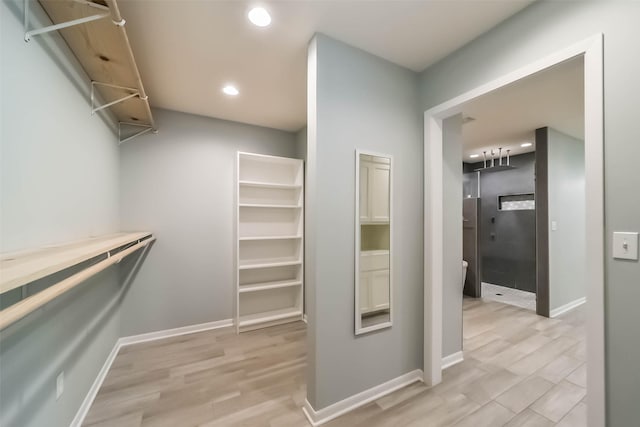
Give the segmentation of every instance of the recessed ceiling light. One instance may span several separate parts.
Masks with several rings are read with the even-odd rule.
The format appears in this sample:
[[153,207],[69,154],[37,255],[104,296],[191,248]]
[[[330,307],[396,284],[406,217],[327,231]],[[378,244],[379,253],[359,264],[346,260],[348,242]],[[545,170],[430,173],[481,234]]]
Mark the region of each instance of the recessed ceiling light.
[[224,93],[231,96],[237,96],[239,93],[239,91],[235,86],[231,85],[227,85],[222,88],[223,93]]
[[526,143],[522,143],[521,146],[522,147],[529,147],[533,145],[531,142],[524,142]]
[[468,157],[472,158],[476,158],[479,157],[479,154],[472,154]]
[[267,10],[261,7],[255,7],[249,11],[248,16],[249,20],[255,25],[259,27],[265,27],[271,24],[271,17]]

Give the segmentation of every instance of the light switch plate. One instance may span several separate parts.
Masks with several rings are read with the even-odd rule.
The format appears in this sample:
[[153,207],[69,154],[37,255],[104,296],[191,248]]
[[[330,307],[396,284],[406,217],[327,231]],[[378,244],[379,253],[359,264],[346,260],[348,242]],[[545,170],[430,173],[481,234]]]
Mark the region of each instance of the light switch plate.
[[551,221],[551,230],[553,231],[557,231],[557,221]]
[[613,232],[613,258],[617,259],[638,260],[638,232]]

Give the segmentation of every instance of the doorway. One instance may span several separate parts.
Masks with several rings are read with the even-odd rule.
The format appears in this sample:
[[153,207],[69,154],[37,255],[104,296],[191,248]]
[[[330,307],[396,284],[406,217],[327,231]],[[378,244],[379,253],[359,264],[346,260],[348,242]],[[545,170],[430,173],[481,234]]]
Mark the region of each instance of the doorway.
[[443,123],[446,118],[462,113],[461,106],[469,101],[576,57],[584,56],[585,100],[585,147],[586,229],[591,230],[586,244],[587,320],[587,369],[589,380],[588,410],[589,426],[604,426],[605,414],[604,369],[604,227],[603,151],[603,42],[600,34],[533,63],[448,101],[425,112],[425,233],[425,359],[424,363],[425,383],[432,385],[440,383],[442,376],[443,308],[443,273],[447,255],[442,249],[445,241],[443,229],[444,219],[443,196],[444,198]]

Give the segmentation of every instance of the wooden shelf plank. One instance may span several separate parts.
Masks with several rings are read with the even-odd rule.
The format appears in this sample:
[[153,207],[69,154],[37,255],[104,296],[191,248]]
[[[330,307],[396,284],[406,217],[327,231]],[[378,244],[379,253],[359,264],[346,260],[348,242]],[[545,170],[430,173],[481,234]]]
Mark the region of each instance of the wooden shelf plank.
[[[138,80],[139,73],[136,65],[130,56],[130,48],[125,29],[114,24],[110,17],[58,30],[74,54],[85,71],[92,81],[117,85],[134,89],[133,91],[101,86],[97,86],[96,90],[100,95],[105,103],[119,99],[131,93],[140,92],[141,98],[147,96]],[[73,0],[38,0],[54,24],[94,15],[103,12],[95,8]],[[119,122],[127,122],[150,126],[154,125],[153,119],[147,99],[134,97],[109,107]],[[113,4],[108,4],[110,11],[113,17]],[[96,1],[97,4],[105,4],[100,1]]]
[[239,270],[243,270],[264,268],[285,266],[298,265],[302,264],[302,261],[298,260],[260,260],[251,263],[241,264],[239,266]]
[[259,313],[248,315],[240,316],[239,321],[239,326],[244,327],[262,323],[270,322],[298,316],[302,317],[302,311],[296,307],[291,307],[283,309],[275,310]]
[[79,285],[83,282],[113,265],[118,263],[125,257],[139,250],[145,248],[156,239],[152,235],[151,237],[131,245],[112,256],[104,259],[81,271],[72,275],[53,285],[10,306],[0,311],[0,332],[4,329],[67,292]]
[[303,187],[300,185],[293,184],[271,183],[267,182],[253,181],[242,180],[238,182],[240,186],[253,187],[265,188],[284,189],[300,189]]
[[290,287],[298,286],[302,285],[302,281],[296,280],[290,281],[278,281],[259,283],[248,285],[239,285],[239,293],[243,293],[261,291]]
[[73,266],[120,247],[151,236],[150,232],[133,232],[131,233],[119,233],[95,237],[75,242],[48,246],[35,249],[17,252],[0,254],[0,294]]

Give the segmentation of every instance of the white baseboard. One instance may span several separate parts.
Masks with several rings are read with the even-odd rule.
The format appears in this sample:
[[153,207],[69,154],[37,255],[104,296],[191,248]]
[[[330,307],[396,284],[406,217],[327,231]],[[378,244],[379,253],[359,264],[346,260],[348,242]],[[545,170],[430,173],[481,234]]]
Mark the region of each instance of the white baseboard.
[[441,365],[443,370],[454,365],[463,361],[464,359],[463,355],[463,351],[460,351],[444,357],[442,359]]
[[583,304],[586,302],[586,297],[582,297],[562,306],[559,307],[550,311],[550,317],[553,318],[557,317]]
[[115,344],[112,350],[108,356],[94,381],[87,394],[70,425],[70,427],[80,427],[82,424],[109,370],[116,357],[121,346],[118,339]]
[[69,427],[80,427],[86,416],[121,347],[129,345],[157,340],[182,335],[233,326],[233,319],[224,319],[226,320],[217,321],[177,328],[159,331],[127,337],[122,337],[118,339],[98,374]]
[[226,319],[224,320],[210,322],[171,329],[120,338],[118,341],[121,346],[125,346],[140,343],[171,337],[183,335],[210,330],[233,326],[233,319]]
[[311,424],[315,427],[323,424],[337,417],[364,405],[412,383],[423,380],[423,370],[414,370],[391,380],[349,397],[333,404],[320,410],[316,411],[306,399],[303,408],[303,412]]

